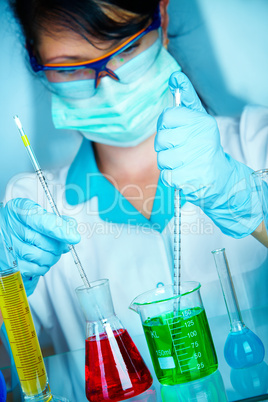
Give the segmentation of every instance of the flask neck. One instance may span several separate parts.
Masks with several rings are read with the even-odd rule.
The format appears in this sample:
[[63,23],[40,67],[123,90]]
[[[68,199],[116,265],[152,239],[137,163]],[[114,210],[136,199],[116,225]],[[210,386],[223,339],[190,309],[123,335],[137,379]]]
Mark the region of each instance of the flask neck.
[[107,279],[103,279],[91,283],[89,288],[84,287],[80,287],[76,289],[76,293],[86,320],[88,322],[94,322],[101,321],[115,315],[112,299],[110,291],[109,282]]
[[216,250],[212,252],[214,259],[222,290],[227,310],[230,322],[231,330],[235,332],[240,330],[244,328],[244,322],[243,324],[241,313],[238,302],[231,275],[228,263],[225,252],[225,248],[220,250]]
[[115,314],[111,316],[100,320],[94,321],[87,321],[86,324],[86,336],[87,338],[95,336],[97,340],[104,337],[109,338],[114,337],[116,332],[125,330],[121,322]]

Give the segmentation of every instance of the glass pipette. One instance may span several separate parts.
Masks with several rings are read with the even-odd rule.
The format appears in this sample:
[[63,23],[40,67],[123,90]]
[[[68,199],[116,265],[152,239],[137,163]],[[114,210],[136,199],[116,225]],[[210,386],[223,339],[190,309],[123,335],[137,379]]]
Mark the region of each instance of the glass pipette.
[[259,337],[255,334],[244,324],[238,302],[228,263],[224,248],[222,249],[212,251],[220,282],[230,322],[230,326],[231,328],[225,343],[224,350],[224,357],[229,366],[235,369],[241,369],[247,367],[249,367],[262,362],[264,358],[265,352],[263,344]]
[[[14,119],[21,136],[23,142],[27,151],[35,171],[37,175],[45,193],[51,207],[53,211],[57,216],[61,217],[61,216],[56,205],[49,189],[42,171],[37,159],[32,148],[28,139],[24,131],[21,123],[18,116],[14,116]],[[68,247],[71,252],[73,259],[85,286],[90,288],[90,285],[75,248],[73,245],[68,245]]]
[[[181,204],[180,189],[175,187],[174,194],[174,275],[173,290],[174,296],[178,296],[181,292],[180,293],[181,285]],[[181,106],[180,94],[179,90],[177,89],[174,94],[174,106]],[[176,299],[178,303],[179,299]],[[176,307],[174,309],[178,310]]]

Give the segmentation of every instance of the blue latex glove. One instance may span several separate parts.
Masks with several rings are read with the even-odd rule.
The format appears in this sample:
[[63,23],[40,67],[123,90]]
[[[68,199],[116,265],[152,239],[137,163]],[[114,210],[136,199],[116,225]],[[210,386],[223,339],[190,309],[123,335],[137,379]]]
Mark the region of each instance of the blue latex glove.
[[[17,259],[18,267],[21,272],[27,295],[32,294],[38,282],[40,276],[45,275],[48,271],[60,258],[62,254],[69,251],[67,244],[77,244],[80,240],[80,236],[76,229],[76,222],[73,218],[65,217],[58,217],[53,213],[49,213],[34,202],[28,199],[17,198],[7,202],[6,206],[0,210],[0,225],[5,233],[9,236]],[[6,257],[0,256],[0,260]]]
[[186,76],[179,71],[171,75],[169,83],[172,94],[178,87],[181,94],[181,106],[165,109],[158,119],[157,133],[155,141],[155,149],[157,153],[158,166],[161,171],[161,178],[164,184],[181,189],[186,200],[200,207],[215,223],[224,233],[236,238],[241,238],[253,232],[262,221],[262,212],[251,174],[253,171],[245,165],[235,160],[229,155],[225,153],[221,145],[219,132],[215,119],[205,111],[192,85]]

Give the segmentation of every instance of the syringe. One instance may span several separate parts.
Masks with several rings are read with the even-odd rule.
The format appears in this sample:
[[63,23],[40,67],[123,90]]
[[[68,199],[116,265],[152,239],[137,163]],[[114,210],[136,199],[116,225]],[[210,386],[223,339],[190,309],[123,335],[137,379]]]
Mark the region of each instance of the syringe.
[[[175,187],[174,196],[174,275],[173,290],[174,296],[180,295],[181,285],[181,204],[180,189]],[[180,94],[179,90],[177,89],[174,95],[174,106],[181,106]]]
[[[23,142],[27,151],[36,173],[42,186],[51,207],[53,211],[57,216],[61,217],[61,216],[56,205],[49,189],[42,171],[37,159],[32,148],[28,139],[24,131],[21,123],[18,116],[14,116],[14,119],[21,136]],[[85,286],[90,288],[90,285],[75,248],[73,245],[68,245],[68,247],[71,252],[73,259]]]

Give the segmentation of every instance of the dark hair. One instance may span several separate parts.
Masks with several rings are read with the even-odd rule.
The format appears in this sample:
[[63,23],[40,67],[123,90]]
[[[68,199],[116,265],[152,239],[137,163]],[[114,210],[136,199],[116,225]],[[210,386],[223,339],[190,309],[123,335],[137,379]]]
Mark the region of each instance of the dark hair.
[[160,0],[58,0],[9,0],[10,5],[21,26],[26,40],[35,48],[38,43],[38,33],[43,30],[49,32],[49,29],[56,31],[65,28],[73,30],[90,41],[90,36],[102,40],[119,40],[132,35],[147,25],[158,5]]

